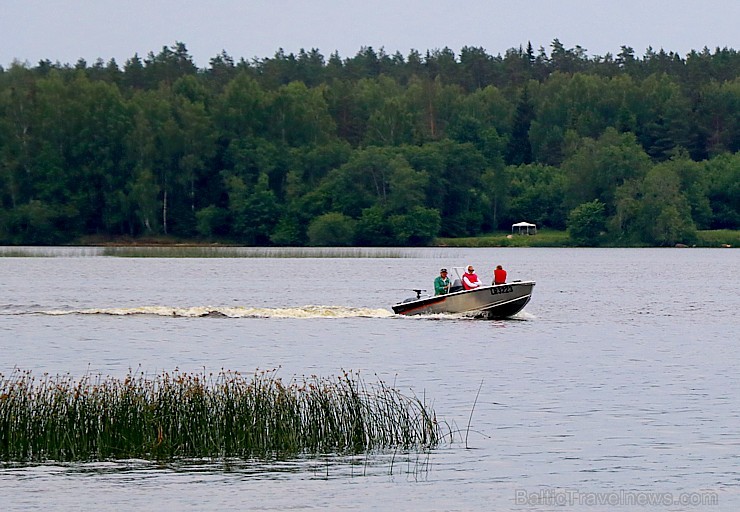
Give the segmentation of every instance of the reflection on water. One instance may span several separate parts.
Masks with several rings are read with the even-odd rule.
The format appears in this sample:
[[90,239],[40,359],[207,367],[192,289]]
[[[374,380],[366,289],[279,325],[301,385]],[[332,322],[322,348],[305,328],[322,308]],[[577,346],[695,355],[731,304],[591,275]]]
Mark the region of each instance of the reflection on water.
[[87,476],[120,480],[129,477],[133,480],[167,473],[191,475],[214,473],[225,473],[255,480],[287,480],[295,477],[312,479],[331,480],[359,477],[398,476],[420,480],[426,479],[430,470],[430,452],[388,451],[377,451],[370,453],[355,455],[318,454],[286,458],[248,459],[227,458],[211,459],[185,459],[154,461],[135,459],[108,461],[66,463],[52,462],[44,464],[28,463],[0,463],[3,477],[12,476],[18,478],[38,478]]

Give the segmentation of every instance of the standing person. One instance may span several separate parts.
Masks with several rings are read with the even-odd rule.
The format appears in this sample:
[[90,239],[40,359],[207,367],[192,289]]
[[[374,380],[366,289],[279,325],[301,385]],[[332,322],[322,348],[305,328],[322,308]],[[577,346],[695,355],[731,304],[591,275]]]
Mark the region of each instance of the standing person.
[[507,273],[502,267],[501,265],[497,265],[493,273],[494,277],[492,285],[506,284]]
[[449,293],[450,285],[450,281],[447,275],[447,269],[443,267],[440,271],[440,275],[435,278],[434,283],[435,295],[441,295]]
[[481,286],[482,284],[475,273],[475,269],[472,265],[468,265],[466,273],[463,274],[463,286],[465,290],[469,290],[477,288]]

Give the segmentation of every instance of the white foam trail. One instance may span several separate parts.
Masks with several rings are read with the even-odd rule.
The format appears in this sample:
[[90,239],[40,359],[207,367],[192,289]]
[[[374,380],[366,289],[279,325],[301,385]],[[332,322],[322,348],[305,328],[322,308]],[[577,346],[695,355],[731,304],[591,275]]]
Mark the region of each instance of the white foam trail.
[[534,320],[538,318],[534,315],[525,311],[520,311],[512,317],[511,316],[512,319],[525,320]]
[[249,318],[347,318],[360,317],[381,318],[395,316],[391,311],[384,309],[362,308],[335,306],[308,305],[299,307],[285,308],[229,307],[200,306],[183,308],[160,306],[148,306],[128,308],[106,308],[94,309],[42,311],[38,314],[55,315],[110,315],[115,316],[146,315],[189,318],[206,317]]

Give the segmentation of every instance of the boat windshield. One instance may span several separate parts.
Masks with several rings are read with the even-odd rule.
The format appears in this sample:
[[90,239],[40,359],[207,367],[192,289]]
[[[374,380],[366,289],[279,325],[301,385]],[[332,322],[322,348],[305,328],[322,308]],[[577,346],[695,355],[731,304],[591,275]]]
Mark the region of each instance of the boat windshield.
[[462,281],[463,274],[465,273],[466,269],[466,267],[452,267],[452,281],[454,282],[455,279],[460,279],[458,280]]

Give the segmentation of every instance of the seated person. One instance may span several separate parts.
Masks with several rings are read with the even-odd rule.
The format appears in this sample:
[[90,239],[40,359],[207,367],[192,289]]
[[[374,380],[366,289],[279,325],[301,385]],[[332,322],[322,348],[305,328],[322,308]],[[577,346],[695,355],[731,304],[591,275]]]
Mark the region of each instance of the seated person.
[[494,274],[493,285],[505,284],[506,282],[507,272],[503,269],[501,265],[497,265],[497,266],[493,273]]
[[447,275],[447,269],[443,267],[440,271],[440,275],[435,278],[434,283],[435,295],[441,295],[449,293],[450,287],[450,281]]
[[475,273],[475,269],[472,265],[468,265],[467,270],[463,275],[463,286],[465,290],[469,290],[474,289],[481,286],[482,284]]

